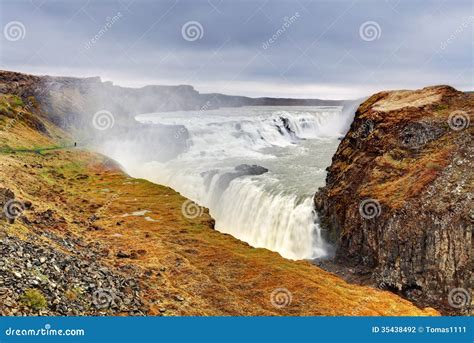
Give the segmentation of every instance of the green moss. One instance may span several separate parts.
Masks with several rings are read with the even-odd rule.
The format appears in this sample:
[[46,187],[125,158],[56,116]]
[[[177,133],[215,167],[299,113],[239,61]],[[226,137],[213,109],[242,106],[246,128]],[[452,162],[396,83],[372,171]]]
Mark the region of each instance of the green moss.
[[32,309],[37,310],[43,309],[47,307],[47,301],[43,294],[40,291],[36,289],[27,289],[23,295],[21,297],[21,302],[25,305]]
[[15,96],[13,100],[15,105],[20,106],[24,106],[24,102],[23,101],[20,97],[16,96]]

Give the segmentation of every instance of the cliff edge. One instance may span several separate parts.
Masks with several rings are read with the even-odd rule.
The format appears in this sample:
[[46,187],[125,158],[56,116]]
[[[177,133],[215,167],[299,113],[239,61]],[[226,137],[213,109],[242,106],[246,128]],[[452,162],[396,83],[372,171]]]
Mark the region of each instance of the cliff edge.
[[315,204],[327,239],[336,246],[335,263],[352,266],[360,274],[371,275],[371,282],[402,294],[415,302],[431,305],[448,313],[465,314],[472,310],[473,229],[474,213],[472,202],[474,183],[472,170],[474,152],[472,118],[474,111],[474,95],[460,92],[448,86],[435,86],[413,91],[378,92],[359,106],[349,131],[341,142],[328,170],[325,187],[321,188],[315,196]]

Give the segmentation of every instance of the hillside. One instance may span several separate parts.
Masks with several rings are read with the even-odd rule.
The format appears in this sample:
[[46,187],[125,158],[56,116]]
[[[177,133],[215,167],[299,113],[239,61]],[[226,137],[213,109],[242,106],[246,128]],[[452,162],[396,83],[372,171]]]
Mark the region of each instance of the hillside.
[[[116,163],[101,155],[74,146],[71,135],[55,124],[56,120],[22,85],[15,85],[15,94],[0,94],[0,205],[4,210],[0,223],[0,315],[7,315],[199,315],[438,315],[434,309],[419,309],[411,303],[390,292],[352,284],[305,261],[296,262],[284,259],[279,254],[263,249],[256,249],[230,236],[213,230],[213,221],[207,210],[197,207],[171,189],[127,176]],[[41,87],[31,79],[27,87]]]

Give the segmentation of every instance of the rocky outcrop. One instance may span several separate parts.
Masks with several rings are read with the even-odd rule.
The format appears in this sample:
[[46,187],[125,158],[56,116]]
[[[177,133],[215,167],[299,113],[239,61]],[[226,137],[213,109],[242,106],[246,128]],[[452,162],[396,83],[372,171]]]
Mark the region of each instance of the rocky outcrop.
[[474,214],[472,198],[474,185],[473,168],[474,147],[472,139],[474,131],[470,122],[474,113],[474,95],[460,92],[448,86],[436,86],[414,91],[381,92],[372,96],[359,107],[349,131],[341,142],[328,170],[326,185],[315,195],[315,204],[327,239],[336,246],[336,262],[354,267],[360,272],[371,274],[373,282],[403,293],[406,297],[419,303],[427,303],[448,313],[466,313],[470,311],[472,295],[473,245],[473,228]]
[[11,236],[3,237],[3,230],[0,231],[0,315],[128,315],[145,315],[148,310],[147,306],[141,302],[140,271],[132,266],[120,268],[114,268],[98,262],[98,257],[105,254],[94,244],[87,244],[79,239],[70,236],[58,237],[51,233],[42,233],[52,239],[57,241],[66,252],[44,243],[38,235],[30,234],[26,240]]

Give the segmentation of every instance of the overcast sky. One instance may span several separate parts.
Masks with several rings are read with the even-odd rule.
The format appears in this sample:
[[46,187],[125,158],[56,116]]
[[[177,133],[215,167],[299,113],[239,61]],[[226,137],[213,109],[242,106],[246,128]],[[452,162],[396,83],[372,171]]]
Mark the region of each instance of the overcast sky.
[[53,1],[47,0],[1,1],[1,69],[42,74],[73,76],[100,76],[119,85],[137,87],[149,84],[191,84],[201,92],[217,92],[255,96],[330,98],[355,98],[386,89],[414,88],[437,84],[448,84],[463,90],[473,89],[474,79],[473,59],[474,13],[472,0],[419,1],[409,0],[345,1],[292,0],[282,1],[195,0],[167,1],[123,0],[119,1]]

